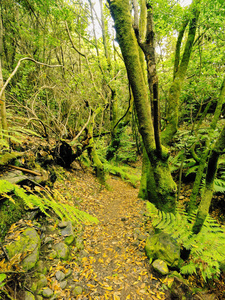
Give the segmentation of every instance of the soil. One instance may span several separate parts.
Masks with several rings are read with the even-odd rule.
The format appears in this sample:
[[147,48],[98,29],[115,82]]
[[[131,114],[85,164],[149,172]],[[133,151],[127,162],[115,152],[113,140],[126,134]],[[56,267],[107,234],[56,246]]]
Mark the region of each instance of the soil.
[[151,269],[144,251],[145,240],[148,234],[147,231],[152,229],[144,221],[145,204],[143,200],[138,199],[138,189],[123,181],[116,177],[111,177],[107,180],[110,190],[101,187],[90,173],[86,174],[78,171],[75,176],[71,172],[71,180],[75,186],[74,193],[79,199],[77,200],[81,209],[97,217],[100,224],[86,226],[83,233],[84,247],[80,264],[77,268],[79,275],[76,279],[85,292],[76,299],[162,299],[166,299],[166,292],[163,288],[163,279],[156,278]]

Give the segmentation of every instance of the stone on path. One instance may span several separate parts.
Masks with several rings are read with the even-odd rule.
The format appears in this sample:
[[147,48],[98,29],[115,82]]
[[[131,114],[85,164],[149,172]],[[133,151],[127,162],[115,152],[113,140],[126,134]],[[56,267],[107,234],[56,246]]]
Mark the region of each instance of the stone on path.
[[167,266],[166,262],[165,262],[162,260],[158,259],[154,261],[152,265],[155,270],[159,272],[159,273],[163,275],[167,275],[169,272],[168,266]]

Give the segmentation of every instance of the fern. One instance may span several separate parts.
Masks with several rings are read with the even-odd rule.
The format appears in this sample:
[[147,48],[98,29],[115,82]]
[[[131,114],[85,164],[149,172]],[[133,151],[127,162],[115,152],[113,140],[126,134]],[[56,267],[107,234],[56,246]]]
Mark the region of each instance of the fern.
[[217,192],[221,193],[225,193],[225,180],[217,178],[214,180],[214,191]]
[[49,216],[48,210],[52,210],[60,219],[67,219],[77,223],[83,222],[84,223],[90,222],[93,223],[98,223],[98,219],[94,217],[85,212],[81,211],[73,206],[61,202],[65,202],[63,196],[56,190],[54,197],[49,193],[46,195],[42,195],[38,196],[34,194],[30,194],[28,195],[24,189],[20,187],[5,180],[0,180],[0,193],[8,198],[7,193],[12,193],[23,200],[26,206],[31,209],[38,207],[43,214]]
[[210,279],[216,277],[220,274],[220,269],[219,264],[225,260],[225,231],[213,218],[208,215],[200,233],[196,235],[192,233],[192,229],[196,216],[196,211],[190,216],[188,216],[184,209],[178,206],[175,214],[162,212],[155,207],[151,202],[147,202],[147,207],[148,215],[151,219],[153,227],[157,228],[166,233],[170,234],[171,237],[175,238],[179,245],[191,251],[189,259],[181,268],[181,274],[191,274],[200,272],[204,280]]

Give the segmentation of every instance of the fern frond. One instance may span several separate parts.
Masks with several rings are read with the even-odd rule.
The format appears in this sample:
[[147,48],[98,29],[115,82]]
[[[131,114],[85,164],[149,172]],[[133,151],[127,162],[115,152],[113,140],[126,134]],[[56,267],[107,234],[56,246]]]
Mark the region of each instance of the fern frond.
[[83,222],[84,223],[98,223],[98,218],[91,216],[87,213],[80,210],[74,207],[62,202],[66,202],[62,195],[57,192],[57,198],[62,201],[57,201],[51,196],[50,192],[45,195],[27,194],[25,190],[22,188],[5,180],[0,180],[0,193],[8,196],[7,193],[12,192],[18,197],[22,199],[25,205],[31,209],[38,207],[43,214],[50,216],[48,212],[52,211],[61,219],[67,219],[77,223]]
[[192,234],[192,227],[196,217],[196,211],[190,216],[187,214],[183,207],[178,206],[175,214],[167,213],[159,211],[152,203],[147,203],[147,209],[152,222],[153,227],[157,228],[164,232],[169,234],[172,238],[176,239],[177,243],[186,249],[191,250],[190,255],[190,260],[181,269],[181,273],[186,274],[191,274],[195,273],[199,270],[204,280],[206,280],[217,276],[220,272],[219,267],[219,263],[225,260],[225,230],[219,225],[215,219],[208,215],[202,228],[202,229],[198,235]]

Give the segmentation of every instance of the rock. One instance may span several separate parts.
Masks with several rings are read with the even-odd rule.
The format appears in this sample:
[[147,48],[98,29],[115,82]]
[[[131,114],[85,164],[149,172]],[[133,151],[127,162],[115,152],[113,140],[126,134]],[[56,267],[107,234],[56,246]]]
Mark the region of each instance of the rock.
[[50,227],[49,225],[47,230],[51,232],[54,232],[56,230],[54,226],[50,225]]
[[58,254],[57,255],[57,251],[53,250],[52,250],[49,255],[49,259],[53,259],[56,258]]
[[56,249],[57,255],[58,257],[62,259],[67,260],[69,256],[69,247],[64,243],[61,242],[57,244],[54,247],[55,251]]
[[76,286],[73,290],[73,292],[72,292],[74,296],[77,296],[82,294],[83,290],[81,286]]
[[68,268],[66,274],[65,272],[65,277],[68,278],[72,273],[72,269],[69,268],[69,270]]
[[81,258],[88,257],[89,255],[89,253],[85,250],[81,250],[80,253],[79,253]]
[[48,282],[46,277],[42,274],[41,273],[40,278],[37,282],[37,290],[43,289],[42,288],[47,286]]
[[49,236],[47,236],[44,240],[44,244],[47,244],[53,242],[53,238]]
[[59,228],[63,228],[67,227],[68,223],[68,221],[63,221],[59,223],[58,226]]
[[159,273],[163,275],[167,275],[169,272],[169,270],[167,264],[162,260],[158,259],[154,261],[152,265],[155,270],[159,272]]
[[139,241],[143,241],[147,239],[148,235],[149,234],[139,234],[137,238],[138,238]]
[[75,245],[78,250],[83,250],[84,249],[83,240],[81,237],[77,237]]
[[65,278],[65,274],[61,271],[57,271],[55,275],[56,279],[60,282],[64,280]]
[[41,244],[40,238],[37,232],[34,228],[27,228],[19,235],[19,239],[14,241],[7,245],[6,246],[7,251],[10,259],[15,256],[15,255],[20,254],[25,257],[22,261],[21,263],[25,271],[27,271],[34,267],[37,261],[38,261],[39,255],[40,244]]
[[37,295],[36,298],[36,300],[43,300],[43,297],[41,295]]
[[72,235],[65,237],[64,241],[66,243],[64,244],[71,245],[75,239],[75,235]]
[[60,282],[60,286],[62,290],[66,288],[67,284],[67,280],[63,280],[65,281]]
[[69,221],[67,222],[67,226],[61,230],[61,234],[64,236],[69,236],[74,235],[74,233],[72,223],[73,222]]
[[46,298],[50,298],[53,294],[53,292],[50,288],[46,287],[48,288],[44,288],[42,292],[43,297]]
[[36,271],[45,275],[47,272],[47,268],[45,263],[41,260],[39,260],[36,265]]
[[[172,285],[170,289],[171,299],[181,299],[179,300],[186,299],[195,299],[195,297],[193,297],[193,293],[194,294],[192,290],[189,286],[189,283],[184,280],[179,278],[175,277],[174,278]],[[197,297],[199,298],[196,299],[210,299],[206,296],[202,298]]]
[[29,291],[25,291],[25,298],[23,299],[28,300],[35,300],[35,296],[30,292]]
[[180,247],[174,239],[168,234],[161,232],[148,237],[146,243],[145,250],[147,255],[149,259],[160,259],[166,262],[169,266],[173,267],[177,267],[179,263],[180,259]]
[[27,179],[28,177],[24,175],[23,175],[22,171],[16,170],[12,170],[14,171],[10,171],[7,175],[1,177],[1,180],[6,180],[10,182],[10,183],[17,184]]
[[36,275],[40,278],[38,279],[39,278],[34,278],[32,281],[31,291],[35,293],[36,292],[42,290],[42,288],[47,286],[48,282],[46,277],[42,274],[38,274]]

